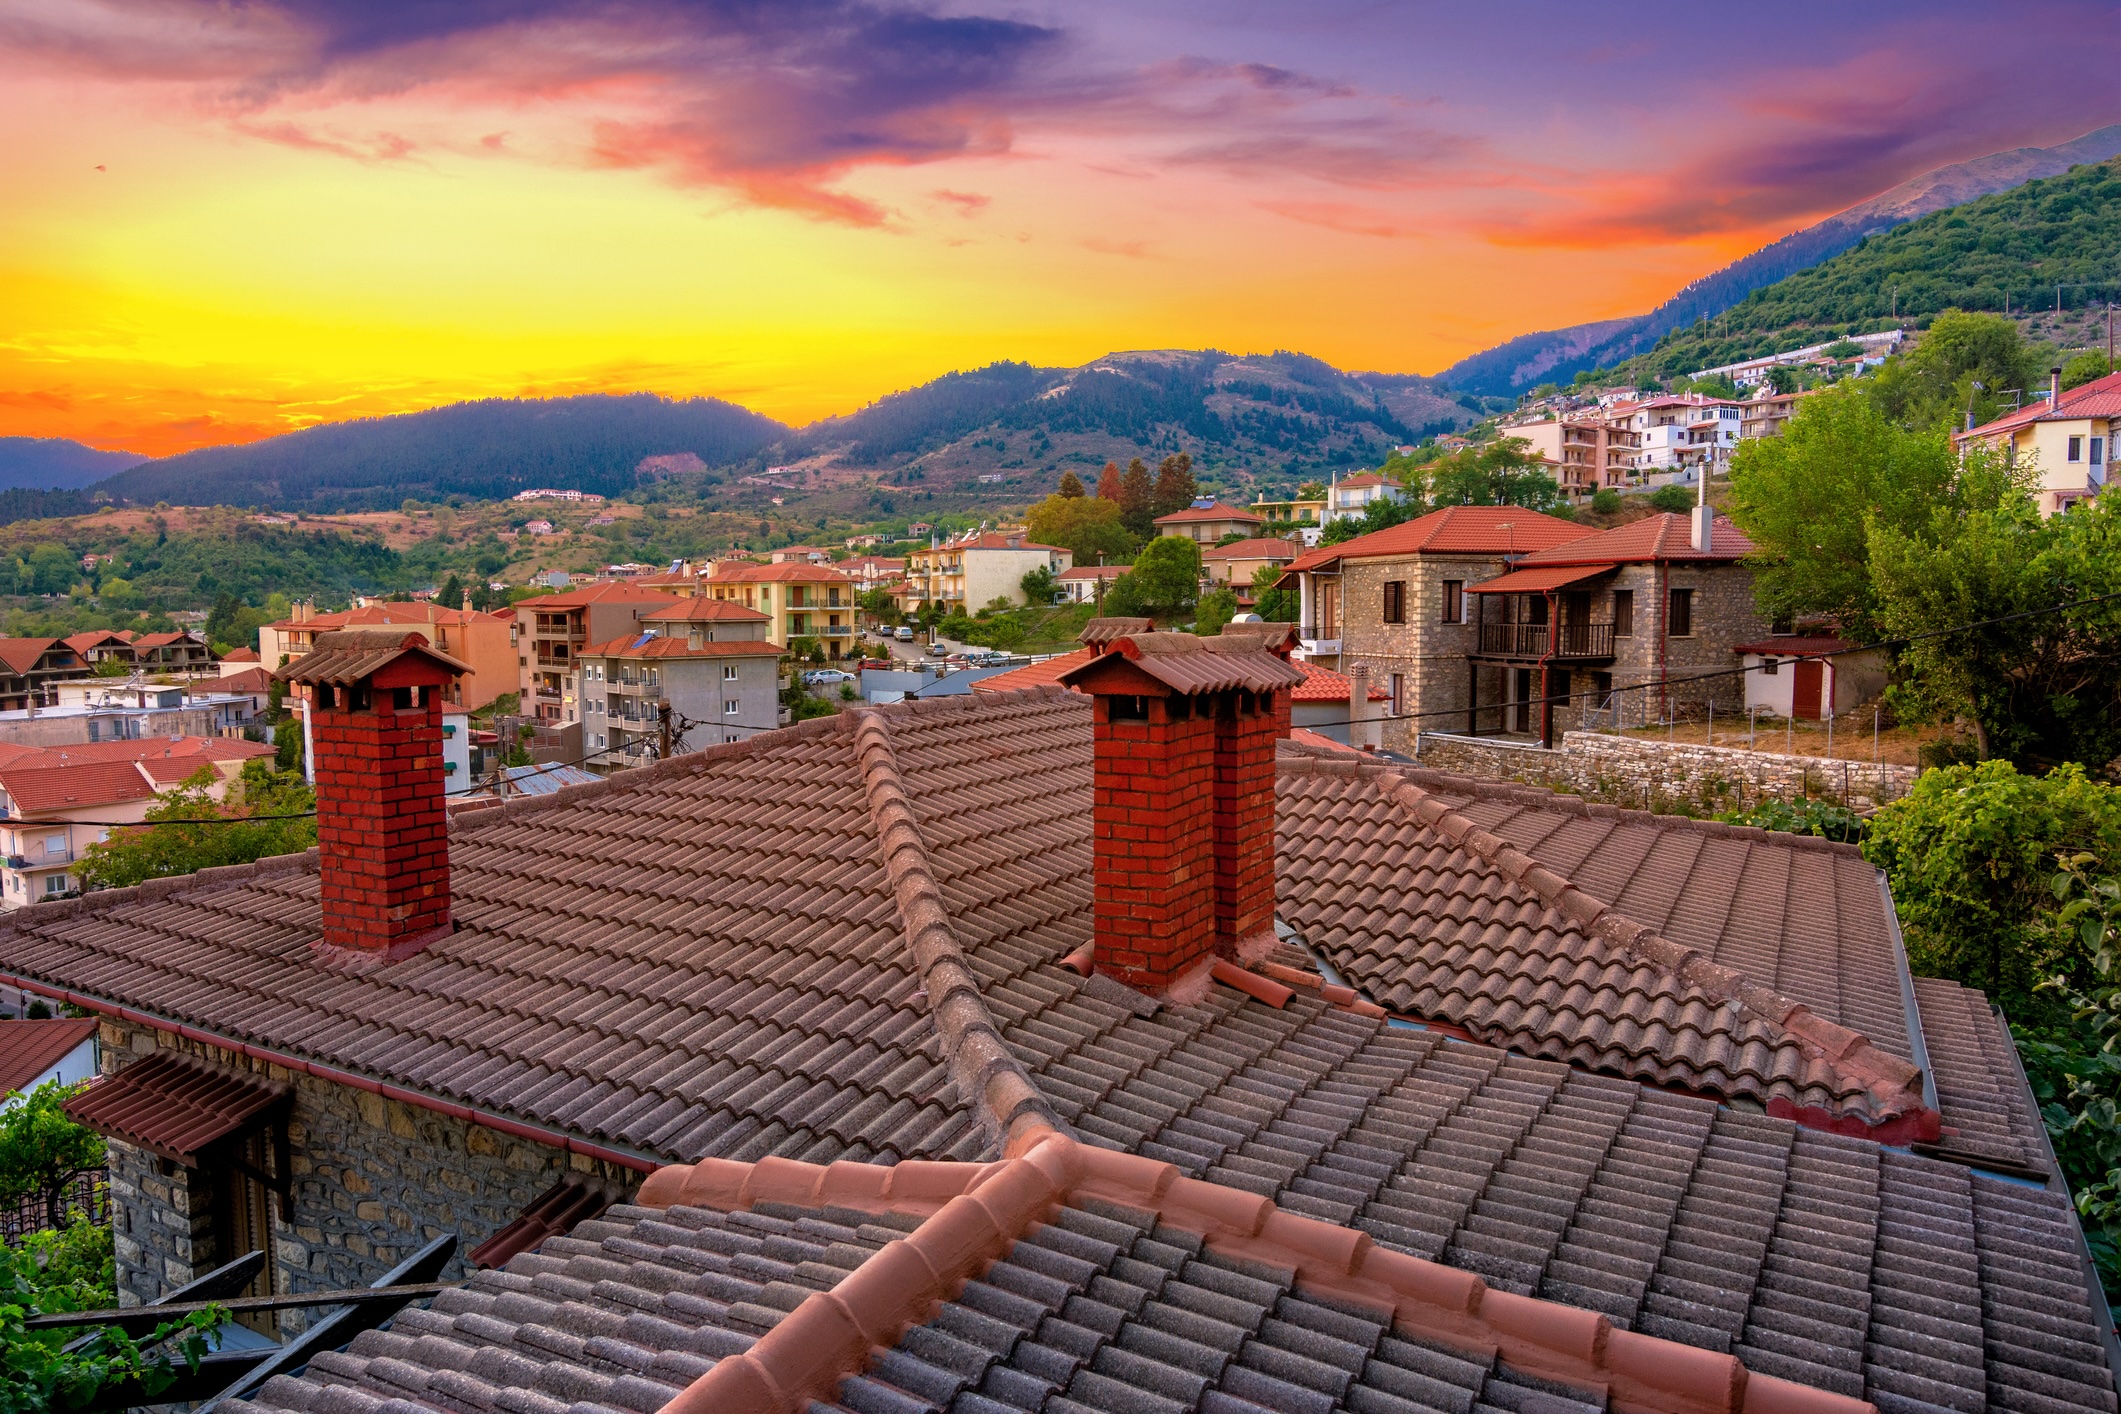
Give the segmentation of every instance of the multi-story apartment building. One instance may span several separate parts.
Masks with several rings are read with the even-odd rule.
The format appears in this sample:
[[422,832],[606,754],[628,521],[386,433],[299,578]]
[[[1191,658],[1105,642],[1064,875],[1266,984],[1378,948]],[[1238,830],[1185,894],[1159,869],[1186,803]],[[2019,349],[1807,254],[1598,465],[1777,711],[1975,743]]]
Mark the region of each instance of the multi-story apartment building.
[[1334,479],[1328,488],[1322,523],[1363,516],[1372,502],[1384,499],[1404,499],[1406,488],[1376,472],[1364,472],[1350,477]]
[[1026,574],[1042,569],[1057,577],[1073,567],[1072,551],[1032,541],[1024,531],[981,533],[965,539],[912,551],[907,555],[904,585],[898,596],[903,612],[918,612],[932,602],[971,613],[1000,598],[1016,605],[1025,601],[1021,583]]
[[2050,397],[1956,436],[1961,448],[1980,445],[1999,449],[2012,465],[2031,468],[2037,479],[2036,499],[2043,515],[2052,515],[2104,490],[2117,424],[2121,424],[2121,374],[2111,374],[2066,392],[2059,391],[2059,370],[2051,370]]
[[1634,478],[1641,435],[1620,419],[1594,408],[1507,423],[1498,429],[1498,437],[1526,442],[1530,454],[1537,455],[1566,494],[1583,501],[1601,489],[1625,487]]
[[349,610],[318,614],[306,603],[297,603],[290,618],[260,627],[260,664],[270,672],[309,653],[319,633],[351,628],[404,627],[421,633],[435,649],[466,665],[471,670],[460,679],[464,710],[476,710],[503,694],[524,688],[517,650],[518,624],[512,613],[493,614],[429,602],[409,601],[373,601]]
[[0,712],[25,710],[29,708],[56,705],[55,683],[89,676],[93,670],[87,660],[64,640],[55,638],[0,638]]
[[1248,508],[1266,524],[1287,523],[1303,526],[1319,526],[1323,524],[1327,503],[1324,498],[1311,499],[1298,497],[1271,499],[1261,497]]
[[545,722],[564,724],[580,723],[582,715],[573,680],[574,657],[586,646],[605,643],[636,631],[643,615],[678,601],[676,595],[638,584],[602,583],[522,600],[513,605],[518,678],[522,713]]
[[780,648],[767,640],[768,614],[725,601],[694,598],[644,616],[638,632],[581,650],[576,660],[574,694],[583,708],[583,754],[595,769],[631,766],[659,759],[665,747],[674,753],[735,741],[778,725]]
[[1154,524],[1158,534],[1193,539],[1205,545],[1213,545],[1229,534],[1255,535],[1263,523],[1259,517],[1237,507],[1227,506],[1212,498],[1201,498],[1186,508],[1155,519]]
[[764,565],[721,562],[702,586],[702,596],[754,609],[767,616],[765,640],[784,650],[800,639],[815,641],[830,660],[849,656],[857,650],[855,584],[837,570],[803,562]]
[[1720,476],[1727,471],[1731,454],[1740,439],[1745,405],[1735,400],[1709,398],[1696,394],[1665,395],[1614,409],[1622,429],[1635,435],[1636,443],[1631,452],[1639,478],[1675,472]]
[[1742,711],[1746,696],[1742,678],[1702,676],[1730,671],[1739,646],[1768,635],[1772,628],[1755,607],[1751,570],[1740,562],[1756,548],[1734,525],[1703,508],[1689,515],[1657,514],[1602,533],[1569,537],[1512,560],[1507,572],[1466,587],[1466,646],[1460,665],[1464,717],[1453,723],[1430,721],[1428,729],[1537,734],[1551,744],[1558,721],[1571,724],[1594,712],[1615,725],[1701,716],[1715,703],[1728,712]]
[[1440,714],[1464,712],[1469,698],[1465,658],[1478,644],[1466,588],[1504,573],[1512,558],[1593,535],[1590,528],[1521,508],[1457,506],[1435,511],[1399,526],[1305,552],[1284,571],[1297,577],[1301,606],[1300,645],[1303,658],[1345,673],[1359,664],[1368,667],[1372,685],[1388,693],[1384,746],[1404,750],[1412,729],[1426,721],[1433,730],[1452,719]]

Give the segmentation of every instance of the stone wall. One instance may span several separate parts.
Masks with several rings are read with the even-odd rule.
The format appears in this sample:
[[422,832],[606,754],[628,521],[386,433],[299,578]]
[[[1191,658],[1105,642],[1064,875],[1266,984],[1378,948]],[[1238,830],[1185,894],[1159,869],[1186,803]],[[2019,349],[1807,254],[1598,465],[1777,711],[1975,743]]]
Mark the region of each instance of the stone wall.
[[1529,744],[1423,732],[1415,753],[1423,765],[1485,778],[1517,780],[1620,805],[1723,811],[1770,799],[1828,798],[1862,811],[1904,796],[1911,789],[1919,768],[1820,758],[1570,730],[1552,751]]
[[[292,1293],[367,1285],[430,1240],[448,1231],[459,1235],[458,1253],[444,1279],[462,1274],[465,1255],[571,1170],[633,1187],[643,1176],[368,1092],[299,1074],[152,1029],[105,1021],[102,1049],[106,1073],[165,1046],[224,1067],[252,1071],[295,1086],[286,1128],[291,1158],[291,1203],[272,1198],[274,1289]],[[228,1176],[208,1168],[190,1169],[129,1146],[111,1144],[111,1190],[121,1304],[144,1303],[240,1254],[220,1251],[216,1231],[218,1187]],[[303,1330],[307,1314],[296,1310],[282,1315],[283,1331]]]

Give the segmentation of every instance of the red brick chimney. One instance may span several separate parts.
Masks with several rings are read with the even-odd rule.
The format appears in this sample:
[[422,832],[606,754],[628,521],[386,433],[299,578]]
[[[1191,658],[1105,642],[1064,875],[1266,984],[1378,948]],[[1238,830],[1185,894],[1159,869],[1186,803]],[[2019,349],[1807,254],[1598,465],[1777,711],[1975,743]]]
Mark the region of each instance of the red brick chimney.
[[1084,636],[1099,655],[1067,672],[1061,680],[1094,698],[1095,967],[1135,987],[1161,993],[1209,956],[1231,957],[1271,940],[1274,910],[1274,748],[1286,728],[1288,691],[1303,679],[1250,625],[1212,640],[1181,633],[1095,634],[1096,620]]
[[409,955],[450,930],[450,892],[442,763],[441,709],[466,665],[430,647],[422,634],[401,629],[356,629],[318,634],[312,651],[279,671],[278,677],[303,689],[308,720],[318,813],[322,944],[329,952],[386,961]]

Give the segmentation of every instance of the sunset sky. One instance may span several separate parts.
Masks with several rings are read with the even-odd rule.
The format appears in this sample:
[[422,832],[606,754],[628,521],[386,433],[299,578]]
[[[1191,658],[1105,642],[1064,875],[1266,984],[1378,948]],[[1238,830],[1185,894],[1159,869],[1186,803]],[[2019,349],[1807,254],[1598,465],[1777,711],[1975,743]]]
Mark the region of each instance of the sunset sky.
[[722,396],[794,423],[840,412],[943,372],[1005,358],[1069,365],[1127,347],[1297,348],[1346,368],[1429,373],[1512,334],[1637,312],[1729,259],[1930,167],[2004,148],[2059,142],[2121,117],[2102,55],[2121,24],[2115,5],[1905,3],[1733,5],[1258,3],[893,4],[811,0],[0,0],[0,434],[56,435],[153,454],[477,396],[637,390]]

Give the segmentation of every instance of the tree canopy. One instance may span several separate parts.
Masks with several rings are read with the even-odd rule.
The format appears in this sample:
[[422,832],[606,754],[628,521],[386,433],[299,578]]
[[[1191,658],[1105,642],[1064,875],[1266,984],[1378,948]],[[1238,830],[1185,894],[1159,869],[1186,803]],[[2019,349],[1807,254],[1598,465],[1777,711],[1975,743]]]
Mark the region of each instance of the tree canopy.
[[[251,862],[262,857],[300,852],[317,842],[315,818],[269,818],[314,812],[314,792],[297,776],[271,770],[262,761],[247,762],[225,801],[215,802],[209,790],[217,779],[211,767],[204,767],[149,809],[144,826],[122,828],[86,850],[76,868],[86,884],[99,888],[125,887],[152,878],[195,873],[204,868]],[[235,821],[229,824],[183,823],[203,819]]]
[[1027,515],[1027,533],[1033,541],[1071,550],[1075,564],[1086,566],[1127,562],[1138,543],[1123,525],[1119,503],[1099,497],[1067,497],[1056,494],[1035,505]]

